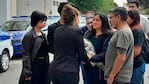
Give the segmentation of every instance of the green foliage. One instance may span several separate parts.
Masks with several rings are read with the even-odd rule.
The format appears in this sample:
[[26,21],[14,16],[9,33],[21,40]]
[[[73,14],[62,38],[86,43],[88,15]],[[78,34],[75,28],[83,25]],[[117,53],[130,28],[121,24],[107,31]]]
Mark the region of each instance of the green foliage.
[[140,8],[144,15],[145,14],[149,14],[149,7],[148,3],[149,5],[149,0],[140,0]]
[[141,5],[146,9],[148,9],[149,7],[149,0],[140,0]]
[[76,5],[76,6],[81,12],[81,13],[85,14],[83,13],[87,13],[85,12],[92,10],[90,11],[101,12],[108,13],[110,9],[116,6],[118,6],[112,1],[114,0],[68,0],[68,2],[70,2]]

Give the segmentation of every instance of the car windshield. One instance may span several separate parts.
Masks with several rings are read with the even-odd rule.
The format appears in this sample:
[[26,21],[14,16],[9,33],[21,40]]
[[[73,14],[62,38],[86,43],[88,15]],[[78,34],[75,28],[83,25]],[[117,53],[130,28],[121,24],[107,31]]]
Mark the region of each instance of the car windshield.
[[81,16],[80,20],[80,24],[86,24],[86,17],[85,16]]
[[48,25],[50,25],[58,21],[60,17],[58,16],[49,16],[46,23]]
[[1,26],[1,30],[4,31],[22,31],[27,29],[30,24],[30,22],[28,21],[9,21],[5,23]]

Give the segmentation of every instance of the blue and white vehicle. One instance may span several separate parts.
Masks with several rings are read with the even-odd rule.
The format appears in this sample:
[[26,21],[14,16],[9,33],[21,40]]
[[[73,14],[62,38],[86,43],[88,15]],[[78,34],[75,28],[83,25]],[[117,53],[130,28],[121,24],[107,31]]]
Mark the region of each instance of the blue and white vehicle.
[[11,57],[13,56],[13,49],[11,40],[11,36],[6,33],[4,33],[4,32],[0,30],[0,72],[3,72],[8,70]]
[[[22,40],[26,32],[28,32],[32,28],[30,24],[30,17],[26,16],[22,16],[24,17],[13,17],[13,19],[5,22],[5,23],[0,26],[0,30],[4,31],[5,32],[10,35],[12,35],[12,43],[14,51],[14,55],[20,55],[21,53],[21,46]],[[47,19],[46,25],[47,24],[42,30],[47,36],[48,29],[48,26],[58,21],[60,17],[58,16],[49,16]],[[82,15],[79,26],[81,27],[85,25],[85,17],[83,16]]]
[[14,51],[14,55],[22,54],[21,53],[21,44],[23,37],[28,30],[30,25],[30,19],[28,18],[19,18],[15,19],[8,21],[1,25],[0,29],[10,35],[12,35],[12,43]]

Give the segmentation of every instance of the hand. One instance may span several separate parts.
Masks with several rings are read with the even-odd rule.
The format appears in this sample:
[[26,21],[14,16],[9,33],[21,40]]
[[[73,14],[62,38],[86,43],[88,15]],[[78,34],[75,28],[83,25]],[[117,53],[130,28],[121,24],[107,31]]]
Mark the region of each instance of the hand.
[[82,64],[86,64],[86,62],[81,61]]
[[109,77],[107,81],[107,84],[112,84],[114,79],[112,76],[111,78]]
[[87,53],[88,58],[90,59],[94,56],[92,54]]
[[26,80],[31,80],[31,76],[26,78],[24,79]]

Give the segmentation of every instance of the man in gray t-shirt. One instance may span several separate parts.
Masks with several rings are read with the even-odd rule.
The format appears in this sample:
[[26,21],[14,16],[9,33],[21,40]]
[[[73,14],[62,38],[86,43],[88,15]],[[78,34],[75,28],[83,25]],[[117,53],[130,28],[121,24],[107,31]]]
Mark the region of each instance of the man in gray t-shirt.
[[107,84],[129,84],[129,83],[131,79],[133,68],[133,54],[134,40],[132,32],[127,24],[126,19],[127,21],[127,12],[125,8],[121,7],[117,7],[110,11],[109,17],[110,21],[110,23],[112,27],[117,29],[117,31],[112,37],[110,41],[110,43],[108,49],[106,53],[105,62],[105,79],[107,80]]

